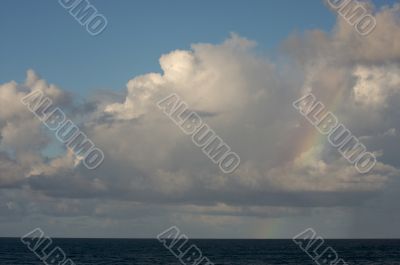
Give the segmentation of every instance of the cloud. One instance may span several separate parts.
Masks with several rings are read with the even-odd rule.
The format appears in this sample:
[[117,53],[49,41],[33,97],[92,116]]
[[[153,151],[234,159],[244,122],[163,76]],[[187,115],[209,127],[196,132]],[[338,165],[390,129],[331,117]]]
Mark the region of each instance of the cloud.
[[[235,228],[243,223],[238,217],[271,218],[288,218],[316,214],[311,210],[321,207],[325,209],[361,207],[381,197],[392,181],[399,176],[397,153],[392,147],[400,148],[398,114],[400,75],[399,67],[400,45],[400,26],[397,14],[399,5],[376,11],[377,27],[368,37],[361,37],[340,19],[332,32],[313,31],[290,36],[284,44],[282,60],[273,61],[254,52],[255,42],[234,34],[221,44],[194,43],[190,50],[176,50],[160,56],[161,73],[150,73],[128,80],[124,98],[116,93],[102,92],[82,104],[56,86],[49,84],[32,71],[28,71],[25,84],[10,82],[0,86],[0,181],[1,195],[9,204],[0,209],[9,215],[9,211],[18,209],[18,215],[43,215],[57,217],[80,217],[112,219],[137,219],[157,216],[165,222],[178,220],[187,226],[195,215],[211,225],[230,220]],[[91,171],[84,168],[71,151],[61,148],[54,138],[20,102],[22,97],[35,89],[40,89],[74,119],[94,143],[105,152],[105,161],[97,170]],[[368,174],[359,174],[292,106],[292,102],[300,97],[306,90],[311,91],[373,152],[379,155],[377,165]],[[170,93],[176,93],[214,129],[241,157],[242,162],[238,170],[231,174],[224,174],[157,107],[156,103]],[[10,195],[10,187],[19,191],[21,198]],[[22,204],[30,199],[34,210],[29,210]]]

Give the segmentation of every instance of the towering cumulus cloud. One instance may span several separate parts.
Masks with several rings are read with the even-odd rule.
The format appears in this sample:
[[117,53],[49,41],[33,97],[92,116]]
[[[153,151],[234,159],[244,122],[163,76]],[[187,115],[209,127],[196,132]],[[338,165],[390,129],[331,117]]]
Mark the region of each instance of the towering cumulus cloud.
[[[364,233],[374,234],[374,223],[360,224],[358,218],[368,216],[375,220],[374,211],[390,211],[399,218],[396,203],[400,194],[398,181],[400,164],[397,155],[400,148],[398,112],[400,101],[400,39],[399,4],[374,12],[377,24],[373,32],[367,36],[361,36],[340,17],[331,33],[316,30],[289,36],[283,45],[282,60],[273,61],[254,52],[255,42],[234,34],[220,44],[193,44],[191,49],[172,51],[160,57],[161,73],[150,73],[128,80],[125,97],[118,101],[106,95],[87,99],[84,104],[54,85],[49,84],[29,69],[25,83],[10,82],[0,85],[0,199],[6,204],[0,207],[0,220],[11,227],[24,226],[21,216],[33,221],[48,217],[50,227],[60,223],[66,227],[75,226],[74,231],[114,231],[114,227],[122,227],[124,231],[141,229],[145,236],[171,222],[203,231],[233,234],[241,226],[245,235],[253,235],[264,229],[266,223],[278,229],[281,236],[294,234],[301,222],[315,223],[330,231],[330,225],[323,221],[334,216],[342,216],[341,222],[333,220],[335,228],[347,231],[354,236]],[[40,89],[68,114],[105,154],[104,163],[94,171],[87,170],[71,150],[65,150],[21,102],[21,98],[36,89]],[[375,154],[378,162],[372,171],[362,175],[338,153],[316,129],[308,124],[292,106],[292,102],[310,91]],[[156,103],[172,93],[176,93],[241,157],[241,164],[235,172],[226,175],[203,154],[179,128],[159,110]],[[389,228],[396,225],[389,220],[379,220]],[[87,222],[93,227],[86,230]]]

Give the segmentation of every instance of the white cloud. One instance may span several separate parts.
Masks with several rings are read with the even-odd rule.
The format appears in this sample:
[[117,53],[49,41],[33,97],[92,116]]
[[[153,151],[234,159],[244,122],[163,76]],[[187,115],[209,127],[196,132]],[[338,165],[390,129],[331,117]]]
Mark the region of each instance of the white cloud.
[[[179,220],[186,225],[196,217],[205,224],[219,226],[226,221],[231,222],[233,230],[244,223],[240,216],[275,218],[308,214],[307,209],[315,207],[349,207],[364,205],[386,190],[388,186],[399,174],[399,164],[394,162],[396,155],[387,146],[400,146],[396,133],[399,129],[398,115],[391,113],[400,104],[400,98],[397,93],[400,84],[399,67],[400,51],[399,40],[400,24],[395,14],[400,6],[396,5],[376,13],[378,26],[369,37],[361,39],[340,20],[332,33],[312,31],[302,36],[290,36],[285,45],[291,49],[289,65],[260,57],[254,50],[255,43],[235,34],[220,44],[194,44],[190,50],[177,50],[160,56],[161,73],[149,73],[129,80],[126,87],[126,96],[121,102],[106,96],[97,98],[96,107],[89,110],[75,106],[70,96],[54,85],[50,85],[30,70],[24,85],[12,82],[0,85],[0,132],[1,136],[0,157],[0,195],[14,206],[3,208],[7,213],[18,208],[21,215],[37,214],[79,216],[88,215],[107,227],[120,223],[112,218],[113,214],[138,217],[132,211],[138,209],[148,216],[156,213],[142,209],[148,207],[159,212],[164,221]],[[66,110],[79,113],[82,128],[92,141],[105,152],[106,157],[103,165],[95,171],[89,171],[79,165],[72,152],[58,153],[49,158],[44,152],[54,144],[54,139],[33,115],[20,102],[21,98],[34,89],[40,89]],[[308,88],[358,136],[372,151],[380,154],[377,165],[370,173],[362,175],[319,135],[291,105]],[[234,174],[224,175],[156,106],[157,101],[171,93],[177,93],[239,154],[243,163]],[[6,190],[11,186],[18,189],[23,201],[32,200],[33,210],[27,210]],[[120,204],[122,210],[112,208]],[[167,214],[165,208],[173,212]]]

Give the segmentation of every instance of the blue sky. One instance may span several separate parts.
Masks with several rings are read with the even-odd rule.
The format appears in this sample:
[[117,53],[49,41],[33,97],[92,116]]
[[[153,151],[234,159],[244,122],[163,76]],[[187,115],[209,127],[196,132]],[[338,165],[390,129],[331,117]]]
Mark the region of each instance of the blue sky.
[[[310,0],[294,5],[292,0],[271,1],[259,0],[252,0],[250,4],[244,1],[212,1],[190,2],[181,0],[169,1],[136,1],[122,0],[118,1],[96,0],[90,1],[108,20],[108,25],[105,31],[98,36],[93,37],[64,9],[55,1],[48,0],[30,1],[3,0],[0,12],[0,33],[2,37],[0,55],[0,81],[23,80],[27,69],[32,68],[50,81],[58,84],[65,89],[80,93],[96,89],[123,89],[127,80],[136,75],[159,70],[158,59],[160,55],[176,49],[188,49],[192,43],[202,42],[211,43],[219,43],[228,37],[230,32],[235,32],[247,38],[257,41],[260,49],[268,52],[275,49],[280,42],[292,32],[318,28],[329,31],[335,21],[335,15],[319,0]],[[380,4],[395,2],[394,0],[374,1]]]
[[192,43],[202,42],[209,43],[219,43],[228,37],[230,32],[235,32],[247,38],[257,41],[260,49],[273,50],[290,32],[316,28],[329,29],[334,23],[334,15],[318,0],[309,0],[299,5],[293,6],[293,0],[274,1],[254,0],[250,4],[244,1],[203,1],[199,2],[177,1],[109,1],[103,0],[91,1],[108,20],[108,26],[104,32],[98,36],[93,37],[64,9],[55,1],[46,0],[28,1],[3,0],[0,12],[0,33],[2,37],[0,55],[0,81],[5,82],[13,79],[19,81],[23,80],[27,69],[32,68],[51,82],[56,83],[64,89],[80,92],[96,89],[123,89],[127,81],[136,75],[160,70],[158,60],[160,55],[176,49],[188,49]]
[[[372,1],[389,7],[372,9],[378,23],[369,36],[362,36],[349,24],[344,22],[320,0],[182,1],[94,0],[90,1],[108,20],[108,27],[99,36],[92,36],[55,0],[1,0],[0,14],[0,236],[20,236],[20,231],[30,231],[32,225],[39,226],[55,236],[136,237],[153,237],[168,226],[177,225],[194,237],[289,238],[310,226],[329,237],[400,237],[399,223],[400,169],[398,154],[400,147],[400,128],[397,112],[400,101],[400,34],[399,5],[393,6],[394,0]],[[292,102],[302,95],[308,87],[378,158],[377,166],[367,175],[360,175],[293,107]],[[63,109],[105,154],[104,164],[91,172],[83,167],[79,159],[32,115],[19,101],[29,90],[40,89]],[[155,104],[168,93],[179,94],[191,109],[198,111],[207,123],[240,156],[241,164],[233,174],[223,174]],[[258,42],[258,47],[251,49],[248,40]],[[290,53],[280,48],[285,40]],[[289,60],[278,60],[280,52]],[[303,34],[315,28],[316,34]],[[112,94],[116,91],[121,92],[118,98]]]

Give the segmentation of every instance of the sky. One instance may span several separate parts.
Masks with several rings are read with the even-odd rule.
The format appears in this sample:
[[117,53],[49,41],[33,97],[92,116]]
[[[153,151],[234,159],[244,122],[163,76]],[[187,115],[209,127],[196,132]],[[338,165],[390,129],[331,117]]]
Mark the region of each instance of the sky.
[[[57,1],[2,0],[0,12],[0,192],[0,236],[18,237],[39,226],[49,235],[59,237],[108,237],[151,238],[174,224],[189,236],[195,238],[291,238],[310,226],[327,238],[400,238],[399,220],[400,181],[398,107],[400,103],[400,3],[393,0],[362,2],[376,20],[376,28],[367,36],[363,36],[323,0],[182,1],[117,1],[93,0],[89,2],[107,19],[107,26],[99,35],[93,36]],[[309,91],[314,94],[366,147],[377,159],[376,165],[367,173],[359,173],[291,103]],[[157,102],[174,92],[240,156],[240,164],[234,172],[225,173],[157,106]],[[20,99],[39,89],[104,152],[104,162],[93,171],[85,167],[83,158],[60,142],[50,130],[21,103]]]
[[[27,68],[33,68],[49,80],[58,84],[64,89],[86,94],[88,90],[105,89],[123,89],[127,80],[134,76],[149,72],[160,71],[158,60],[160,55],[176,49],[188,49],[192,43],[220,43],[229,36],[231,31],[258,41],[262,53],[276,48],[287,35],[295,30],[301,31],[318,27],[329,28],[334,24],[334,17],[321,1],[313,0],[302,4],[300,13],[296,8],[289,8],[292,4],[290,0],[268,2],[256,0],[250,5],[240,1],[236,2],[228,1],[188,3],[180,0],[168,3],[159,1],[118,1],[118,5],[111,1],[98,0],[94,2],[97,9],[106,15],[109,25],[104,33],[94,38],[85,31],[57,1],[21,1],[4,0],[0,15],[2,35],[9,37],[3,39],[1,55],[1,59],[10,63],[1,65],[1,81],[24,80]],[[28,43],[30,48],[26,50]]]

